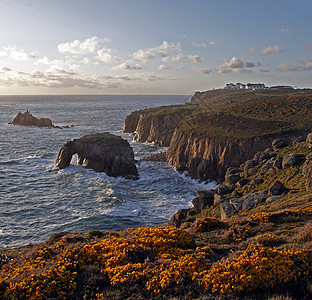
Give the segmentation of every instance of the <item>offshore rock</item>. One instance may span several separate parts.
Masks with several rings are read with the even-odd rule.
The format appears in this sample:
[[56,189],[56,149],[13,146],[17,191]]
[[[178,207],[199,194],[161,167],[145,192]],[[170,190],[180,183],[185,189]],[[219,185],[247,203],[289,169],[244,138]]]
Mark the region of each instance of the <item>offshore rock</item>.
[[78,155],[78,164],[83,165],[97,172],[104,172],[108,175],[114,177],[119,177],[119,176],[131,179],[138,179],[139,175],[135,163],[133,151],[128,142],[120,137],[106,132],[92,135],[83,136],[82,138],[67,142],[60,150],[55,164],[59,169],[63,169],[69,165],[73,155],[77,153]]
[[24,113],[19,112],[12,122],[11,124],[16,125],[30,126],[45,127],[54,127],[53,123],[52,123],[51,119],[47,118],[41,118],[39,119],[35,117],[28,111],[28,110]]
[[19,112],[12,122],[8,124],[16,125],[29,126],[45,127],[52,128],[56,128],[60,129],[65,128],[71,128],[75,126],[73,125],[69,126],[67,125],[63,127],[57,126],[53,124],[51,119],[47,118],[41,118],[39,119],[35,117],[31,114],[29,110],[28,110],[24,113]]

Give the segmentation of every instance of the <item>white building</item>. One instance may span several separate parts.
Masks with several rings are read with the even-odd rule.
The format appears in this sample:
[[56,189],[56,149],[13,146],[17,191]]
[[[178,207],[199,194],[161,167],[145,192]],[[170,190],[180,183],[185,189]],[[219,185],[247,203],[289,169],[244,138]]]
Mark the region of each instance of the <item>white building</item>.
[[259,83],[257,84],[247,83],[246,85],[246,89],[250,89],[255,90],[264,89],[266,88],[264,84]]

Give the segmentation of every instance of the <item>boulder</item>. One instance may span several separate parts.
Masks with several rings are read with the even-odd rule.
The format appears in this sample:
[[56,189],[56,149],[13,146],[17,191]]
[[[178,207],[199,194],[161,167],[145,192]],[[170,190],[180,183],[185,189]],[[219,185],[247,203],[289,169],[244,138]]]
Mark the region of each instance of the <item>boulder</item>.
[[265,181],[261,178],[255,178],[250,182],[253,184],[257,185],[262,183]]
[[247,171],[254,168],[256,166],[257,162],[254,160],[247,160],[245,163],[244,167],[244,171]]
[[282,157],[278,157],[274,162],[273,167],[276,169],[280,169],[284,168],[282,166],[283,159]]
[[295,154],[297,153],[293,154],[290,154],[285,157],[284,158],[282,162],[282,168],[285,169],[298,164],[300,162],[300,158],[304,157],[303,156],[299,154]]
[[119,176],[132,179],[138,179],[139,175],[135,163],[133,151],[128,142],[120,137],[105,132],[97,134],[85,136],[79,139],[67,142],[60,150],[55,164],[57,168],[62,169],[70,165],[71,158],[74,154],[78,153],[78,164],[86,167],[92,169],[97,172],[105,172],[108,176],[117,177]]
[[286,196],[280,195],[275,195],[277,196],[272,196],[266,199],[266,203],[271,203],[275,201],[279,200],[285,197]]
[[217,193],[218,194],[222,196],[223,195],[225,195],[229,193],[230,192],[230,188],[229,187],[225,185],[226,186],[218,187],[216,191]]
[[279,138],[275,139],[272,143],[272,147],[274,151],[282,149],[288,146],[288,144],[286,140],[282,138]]
[[229,218],[235,210],[235,208],[228,202],[222,202],[220,206],[221,220],[225,220]]
[[297,143],[306,141],[306,138],[308,137],[304,136],[300,136],[298,137],[295,139],[294,139],[292,143],[293,145]]
[[312,148],[312,133],[310,133],[307,135],[306,142],[309,148]]
[[192,211],[192,209],[188,208],[190,209],[181,209],[172,216],[168,224],[170,226],[180,227],[182,223],[186,220],[187,217],[189,217]]
[[225,177],[228,177],[230,175],[236,174],[240,172],[241,170],[239,168],[233,167],[229,167],[226,172]]
[[303,174],[306,178],[306,189],[307,191],[312,189],[312,153],[310,153],[310,154],[306,156],[306,160],[302,170]]
[[258,191],[260,192],[253,193],[245,196],[241,198],[242,202],[243,200],[242,209],[245,209],[243,210],[253,207],[259,203],[265,201],[268,196],[264,191]]
[[261,161],[271,158],[270,153],[268,152],[259,152],[255,154],[254,159],[258,161]]
[[244,178],[240,179],[237,183],[237,186],[240,187],[242,187],[246,185],[249,181],[248,179]]
[[230,175],[225,178],[225,182],[226,182],[230,185],[237,183],[241,178],[239,174],[233,174],[231,175]]
[[45,127],[54,127],[53,123],[52,123],[51,119],[47,118],[41,118],[39,119],[35,117],[28,111],[28,110],[24,113],[19,112],[12,122],[11,124],[16,125],[30,126]]
[[196,192],[200,195],[192,200],[192,203],[196,212],[199,212],[208,206],[212,206],[214,203],[214,197],[215,193],[212,191],[198,191]]
[[243,200],[239,198],[231,198],[233,199],[229,199],[231,200],[229,201],[231,205],[235,208],[235,210],[239,211],[242,210]]
[[278,195],[284,194],[284,193],[288,191],[288,190],[285,186],[284,184],[277,180],[278,181],[275,181],[273,185],[269,188],[268,193],[273,196]]

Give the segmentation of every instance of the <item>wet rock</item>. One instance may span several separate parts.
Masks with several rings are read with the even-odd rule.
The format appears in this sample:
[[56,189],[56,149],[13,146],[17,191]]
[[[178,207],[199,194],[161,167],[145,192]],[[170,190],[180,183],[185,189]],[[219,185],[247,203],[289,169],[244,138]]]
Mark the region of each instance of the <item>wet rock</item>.
[[285,186],[284,184],[277,180],[278,181],[275,181],[273,185],[270,187],[268,191],[269,195],[275,196],[276,195],[280,195],[286,193],[288,190]]
[[235,210],[235,208],[228,202],[224,202],[223,204],[222,202],[220,206],[221,220],[225,220],[229,218]]
[[35,117],[34,117],[28,110],[24,113],[19,112],[12,122],[13,125],[33,126],[42,127],[54,127],[53,123],[52,123],[51,119],[47,118],[41,118],[39,119]]
[[282,138],[277,138],[279,139],[275,139],[272,143],[272,147],[274,151],[282,149],[288,146],[288,144],[286,140]]

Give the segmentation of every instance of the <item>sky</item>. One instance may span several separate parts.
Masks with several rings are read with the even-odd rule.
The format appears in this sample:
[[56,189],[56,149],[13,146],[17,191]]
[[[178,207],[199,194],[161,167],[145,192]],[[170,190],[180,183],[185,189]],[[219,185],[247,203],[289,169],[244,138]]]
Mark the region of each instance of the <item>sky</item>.
[[177,94],[190,95],[195,92],[224,87],[227,82],[263,83],[268,86],[279,85],[290,85],[301,88],[312,88],[312,0],[264,0],[260,1],[230,0],[79,0],[0,0],[0,95],[71,94]]

